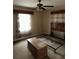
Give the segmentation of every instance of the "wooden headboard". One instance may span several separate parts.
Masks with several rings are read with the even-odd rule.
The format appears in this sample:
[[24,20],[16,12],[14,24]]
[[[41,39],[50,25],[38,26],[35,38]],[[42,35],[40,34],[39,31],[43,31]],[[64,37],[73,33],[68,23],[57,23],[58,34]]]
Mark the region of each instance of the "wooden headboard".
[[55,22],[57,23],[52,22],[51,25],[51,32],[54,31],[58,31],[65,32],[65,23],[63,22],[64,23]]
[[62,23],[58,22],[51,22],[51,35],[53,35],[53,32],[57,31],[55,32],[61,32],[65,33],[65,23],[63,21]]

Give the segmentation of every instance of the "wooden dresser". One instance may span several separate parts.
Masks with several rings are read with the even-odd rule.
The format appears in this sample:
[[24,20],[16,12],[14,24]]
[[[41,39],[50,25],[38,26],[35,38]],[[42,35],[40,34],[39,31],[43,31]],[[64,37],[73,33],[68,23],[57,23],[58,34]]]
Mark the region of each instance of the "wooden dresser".
[[41,41],[39,40],[35,37],[33,38],[31,38],[27,40],[28,42],[28,47],[31,52],[35,58],[36,59],[44,59],[44,57],[47,57],[47,45]]

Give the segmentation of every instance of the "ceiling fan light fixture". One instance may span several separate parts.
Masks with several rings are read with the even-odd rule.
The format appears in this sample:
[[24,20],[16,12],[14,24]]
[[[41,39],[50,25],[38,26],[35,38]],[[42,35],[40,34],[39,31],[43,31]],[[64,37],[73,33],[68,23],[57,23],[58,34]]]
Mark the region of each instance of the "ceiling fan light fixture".
[[41,2],[41,0],[38,0],[39,4],[38,2],[36,9],[38,11],[42,11],[46,10],[45,7],[55,7],[50,5],[45,6],[39,2]]
[[37,8],[36,7],[37,11],[42,11],[44,10],[38,7]]

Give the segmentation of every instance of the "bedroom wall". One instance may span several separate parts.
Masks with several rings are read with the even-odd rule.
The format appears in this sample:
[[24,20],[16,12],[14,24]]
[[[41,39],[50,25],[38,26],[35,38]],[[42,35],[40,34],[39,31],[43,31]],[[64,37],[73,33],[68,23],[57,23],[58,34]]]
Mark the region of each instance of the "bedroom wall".
[[[37,12],[34,12],[34,15],[31,16],[31,20],[32,26],[31,31],[31,35],[35,35],[42,34],[42,13],[40,12],[41,13]],[[17,31],[16,33],[17,28],[16,24],[17,26],[16,22],[17,24],[17,15],[15,13],[13,18],[15,18],[13,20],[14,24],[13,28],[14,26],[13,30],[14,36],[13,35],[15,41],[15,39],[16,35],[17,37]]]
[[44,11],[43,14],[43,33],[50,34],[50,11]]
[[[32,25],[31,34],[29,35],[37,35],[42,34],[42,29],[43,31],[42,26],[42,18],[43,18],[42,14],[43,16],[42,12],[34,11],[34,13],[35,14],[31,15],[31,21]],[[17,23],[16,25],[17,21],[17,14],[15,12],[13,15],[13,25],[14,23],[13,28],[14,26],[13,30],[13,34],[14,32],[13,37],[15,41],[17,37],[17,31],[16,33],[17,29],[17,25],[16,27]],[[23,9],[22,7],[23,10],[30,10],[26,8]],[[15,7],[13,8],[18,9],[20,8],[21,10],[20,6],[19,8]],[[25,36],[27,36],[26,34]]]
[[[51,22],[65,22],[65,14],[60,13],[60,14],[57,14],[58,16],[63,16],[64,17],[63,19],[61,17],[59,19],[54,18],[56,16],[56,14],[52,14],[51,16],[50,11],[45,11],[43,14],[44,17],[43,17],[43,33],[50,34],[52,32],[50,31],[51,29],[50,29],[50,24]],[[62,32],[54,31],[54,35],[56,35],[56,36],[61,38],[64,39],[64,35],[65,33]],[[62,15],[61,14],[62,14]]]
[[[35,11],[34,10],[34,14],[32,16],[32,23],[31,21],[32,24],[31,35],[38,35],[43,33],[50,34],[50,24],[52,21],[56,21],[55,19],[53,19],[53,15],[50,14],[50,11],[39,12]],[[15,13],[13,17],[14,26],[12,27],[14,27],[13,30],[14,35],[13,33],[14,37],[13,35],[14,41],[17,36],[17,30],[16,32],[17,28],[16,25],[17,18]],[[55,32],[55,35],[59,36],[64,37],[62,35],[64,34],[60,32]],[[33,11],[32,10],[27,8],[23,8],[17,7],[19,8],[15,7],[14,8],[16,9],[29,10]],[[57,21],[59,21],[60,22],[65,21],[65,19],[61,20],[62,19],[58,20]],[[61,35],[59,35],[59,34],[60,34]]]
[[13,13],[13,39],[17,38],[16,37],[16,26],[17,18],[17,14],[15,13]]
[[43,15],[42,17],[42,12],[34,12],[34,15],[32,15],[32,34],[42,34],[42,21]]

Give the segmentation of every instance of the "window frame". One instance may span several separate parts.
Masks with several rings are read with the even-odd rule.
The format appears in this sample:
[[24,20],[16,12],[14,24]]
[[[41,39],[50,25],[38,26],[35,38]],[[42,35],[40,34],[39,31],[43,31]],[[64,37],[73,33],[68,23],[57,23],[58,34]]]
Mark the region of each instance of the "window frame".
[[[18,33],[17,33],[21,38],[21,36],[25,36],[31,34],[31,30],[28,32],[20,32],[19,29],[20,25],[19,24],[19,20],[18,22],[19,18],[18,16],[17,25]],[[27,14],[25,13],[18,13],[17,17],[19,14]],[[32,30],[32,25],[31,28]],[[31,15],[30,13],[29,15]]]

